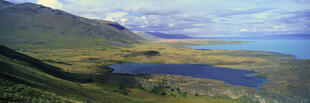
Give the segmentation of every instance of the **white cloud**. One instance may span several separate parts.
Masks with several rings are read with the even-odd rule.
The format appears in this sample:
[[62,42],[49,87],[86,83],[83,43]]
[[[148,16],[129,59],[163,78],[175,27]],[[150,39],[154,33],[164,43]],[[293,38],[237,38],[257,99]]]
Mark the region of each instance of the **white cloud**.
[[142,16],[141,18],[142,20],[146,20],[146,16]]
[[249,30],[245,28],[242,29],[240,29],[240,32],[247,32]]
[[125,12],[114,12],[116,13],[112,13],[106,16],[105,20],[114,21],[127,21],[127,20],[123,18],[121,18],[129,13]]
[[54,9],[61,9],[62,7],[62,3],[61,3],[56,0],[38,0],[37,3],[38,4],[39,4],[50,7]]
[[86,14],[81,14],[80,16],[89,18],[90,19],[102,19],[100,16],[94,15],[90,13],[84,13]]
[[123,18],[122,17],[121,22],[125,22],[129,20],[127,18]]
[[174,27],[176,25],[172,23],[171,24],[170,22],[169,27]]

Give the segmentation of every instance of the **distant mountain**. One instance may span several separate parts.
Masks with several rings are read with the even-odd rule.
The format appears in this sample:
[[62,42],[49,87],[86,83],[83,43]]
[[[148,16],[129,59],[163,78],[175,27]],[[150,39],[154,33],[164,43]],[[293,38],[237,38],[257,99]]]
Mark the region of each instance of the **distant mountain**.
[[146,32],[140,31],[135,31],[136,34],[143,38],[147,40],[155,40],[162,39],[162,38],[155,36]]
[[192,39],[193,37],[188,36],[184,34],[169,34],[157,32],[145,32],[147,33],[160,38],[165,39]]
[[125,27],[117,23],[104,20],[99,20],[89,19],[81,17],[59,10],[53,9],[40,5],[31,3],[15,4],[6,1],[0,0],[0,43],[8,45],[16,45],[20,44],[39,45],[55,47],[86,47],[96,45],[104,45],[113,44],[124,45],[132,43],[137,43],[144,39],[129,30]]
[[285,35],[275,35],[265,36],[268,38],[305,38],[310,39],[310,34],[287,34]]

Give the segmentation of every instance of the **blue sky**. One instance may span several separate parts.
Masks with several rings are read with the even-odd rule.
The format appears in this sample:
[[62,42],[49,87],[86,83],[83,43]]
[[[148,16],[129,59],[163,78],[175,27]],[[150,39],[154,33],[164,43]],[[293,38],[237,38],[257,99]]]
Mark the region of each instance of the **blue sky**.
[[7,0],[17,3],[29,2],[36,3],[62,10],[81,16],[96,19],[103,19],[117,22],[134,31],[154,31],[177,34],[185,34],[193,36],[212,37],[234,37],[238,36],[247,37],[258,37],[272,35],[301,34],[310,34],[310,0]]

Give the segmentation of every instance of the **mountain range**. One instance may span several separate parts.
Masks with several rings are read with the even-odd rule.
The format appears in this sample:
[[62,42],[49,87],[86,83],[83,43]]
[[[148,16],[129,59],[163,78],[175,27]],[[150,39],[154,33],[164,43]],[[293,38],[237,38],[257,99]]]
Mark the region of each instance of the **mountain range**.
[[[193,39],[196,37],[191,37],[184,34],[170,34],[159,32],[149,32],[139,31],[135,31],[136,34],[147,40],[151,40],[166,39]],[[200,38],[195,38],[198,39]]]
[[145,32],[147,33],[154,36],[165,39],[189,39],[194,38],[189,36],[188,36],[184,34],[170,34],[158,32]]
[[285,35],[270,35],[265,37],[268,38],[277,38],[281,39],[281,38],[285,39],[285,38],[289,39],[290,38],[297,38],[301,39],[299,38],[307,39],[305,38],[310,38],[310,35],[308,34],[287,34]]

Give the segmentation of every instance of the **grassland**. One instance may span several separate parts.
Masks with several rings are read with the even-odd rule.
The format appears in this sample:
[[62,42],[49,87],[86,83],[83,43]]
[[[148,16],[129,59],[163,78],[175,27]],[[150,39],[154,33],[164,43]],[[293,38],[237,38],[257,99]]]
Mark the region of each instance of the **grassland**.
[[[130,101],[135,102],[174,102],[178,103],[181,101],[185,103],[196,103],[209,101],[211,103],[230,103],[241,102],[238,100],[246,101],[268,102],[272,101],[285,102],[308,102],[310,88],[309,74],[310,60],[294,60],[292,56],[264,52],[229,50],[197,50],[184,47],[186,45],[216,44],[223,43],[237,44],[242,42],[234,41],[200,40],[160,40],[126,46],[100,47],[86,48],[46,48],[38,47],[15,49],[18,51],[39,59],[48,64],[58,67],[63,71],[84,76],[76,76],[77,78],[86,79],[90,79],[94,82],[78,84],[87,91],[98,91],[98,96],[114,95],[110,97],[106,97],[113,101],[114,99],[119,100],[114,102]],[[270,80],[261,86],[264,90],[259,90],[238,86],[230,85],[219,81],[178,76],[157,75],[147,76],[134,76],[109,74],[112,69],[106,67],[109,65],[124,62],[151,63],[182,64],[206,64],[221,67],[250,70],[258,72],[256,75],[263,77]],[[164,84],[159,90],[155,88]],[[125,88],[119,85],[125,84]],[[92,94],[97,96],[97,92]],[[155,90],[160,92],[151,92]],[[169,81],[164,83],[162,81]],[[122,99],[115,99],[119,97]],[[237,100],[230,100],[233,98]],[[126,83],[132,81],[132,83]]]
[[[232,42],[225,41],[207,40],[161,40],[140,44],[136,44],[129,47],[100,47],[91,49],[87,48],[60,49],[46,48],[17,49],[22,52],[46,62],[47,63],[60,67],[66,71],[74,72],[87,73],[102,73],[102,68],[108,65],[118,63],[126,62],[149,63],[155,63],[178,64],[207,64],[217,66],[228,67],[232,67],[242,69],[254,69],[252,68],[241,68],[242,67],[254,66],[263,65],[279,65],[279,61],[278,63],[277,60],[289,59],[293,58],[290,56],[280,55],[271,53],[261,52],[247,51],[225,50],[200,50],[190,49],[182,46],[187,45],[209,44],[224,43],[241,43],[236,41]],[[155,56],[150,56],[142,53],[149,51],[157,51],[159,54]]]
[[[165,95],[153,93],[146,89],[135,87],[131,85],[122,85],[102,82],[97,76],[103,76],[109,74],[103,74],[99,75],[93,74],[84,75],[77,73],[70,73],[70,71],[64,71],[57,67],[50,65],[44,63],[40,61],[25,55],[16,52],[5,47],[1,46],[0,49],[1,50],[0,54],[0,78],[1,82],[0,89],[0,102],[23,102],[27,103],[31,102],[40,103],[66,103],[70,102],[77,103],[83,102],[96,103],[178,103],[182,102],[189,103],[223,103],[221,102],[230,103],[242,103],[238,100],[234,100],[227,98],[214,97],[206,96],[197,96],[193,95],[185,94],[179,91],[174,91],[175,96],[169,95]],[[69,63],[60,62],[52,62],[67,65]],[[84,81],[86,77],[88,79],[94,79],[89,81]],[[161,90],[161,92],[166,92],[169,90]],[[119,77],[126,77],[123,75]]]

